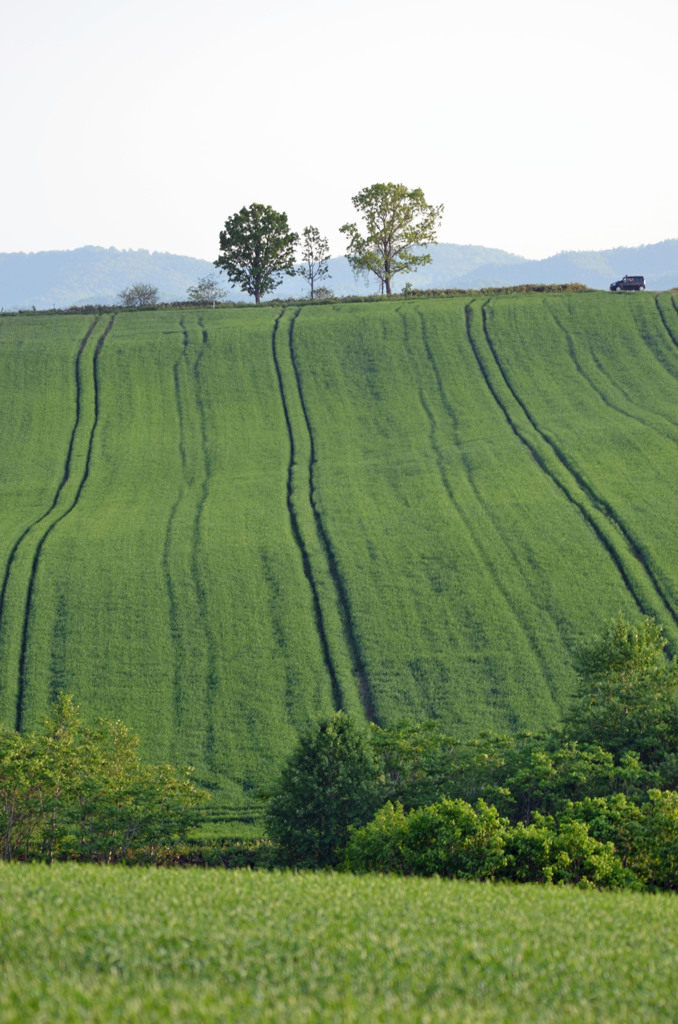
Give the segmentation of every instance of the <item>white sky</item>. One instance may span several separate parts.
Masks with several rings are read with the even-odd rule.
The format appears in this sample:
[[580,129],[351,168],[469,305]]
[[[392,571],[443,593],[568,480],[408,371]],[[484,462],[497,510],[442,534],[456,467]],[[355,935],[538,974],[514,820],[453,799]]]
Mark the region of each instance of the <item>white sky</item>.
[[149,249],[215,259],[224,219],[243,206],[257,201],[287,212],[293,230],[313,223],[329,238],[332,256],[344,253],[339,226],[355,216],[350,197],[373,182],[392,181],[423,189],[429,202],[446,204],[439,241],[492,246],[537,259],[565,249],[598,249],[678,238],[676,110],[678,106],[678,2],[670,0],[334,0],[37,0],[6,9],[0,28],[0,251],[32,251],[94,245]]

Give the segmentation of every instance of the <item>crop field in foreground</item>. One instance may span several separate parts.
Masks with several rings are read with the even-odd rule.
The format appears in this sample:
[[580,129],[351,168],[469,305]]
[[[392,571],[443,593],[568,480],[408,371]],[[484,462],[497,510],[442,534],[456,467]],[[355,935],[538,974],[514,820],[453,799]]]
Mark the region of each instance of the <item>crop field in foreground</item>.
[[407,1024],[416,1021],[484,1024],[569,1022],[603,1024],[675,1021],[675,979],[678,962],[678,903],[673,895],[645,895],[392,877],[100,868],[96,866],[0,864],[0,959],[3,964],[0,1024],[21,1021],[102,1024],[181,1022],[299,1021]]
[[4,316],[0,323],[0,719],[23,730],[38,728],[55,692],[70,691],[88,714],[122,719],[140,734],[147,758],[195,765],[197,780],[215,791],[215,814],[248,816],[256,790],[273,776],[300,729],[339,706],[382,724],[431,717],[457,735],[542,728],[558,719],[574,687],[573,652],[613,615],[654,615],[678,651],[678,446],[678,314],[672,295],[567,293],[195,311],[173,310],[88,316]]

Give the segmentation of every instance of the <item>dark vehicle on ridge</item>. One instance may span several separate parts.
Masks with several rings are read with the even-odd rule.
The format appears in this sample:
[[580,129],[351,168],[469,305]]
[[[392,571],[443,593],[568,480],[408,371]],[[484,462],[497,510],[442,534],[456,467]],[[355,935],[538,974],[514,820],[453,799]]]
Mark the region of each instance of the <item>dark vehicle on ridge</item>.
[[610,290],[613,291],[636,290],[636,291],[645,290],[645,280],[643,276],[634,276],[626,275],[620,280],[615,282],[610,285]]

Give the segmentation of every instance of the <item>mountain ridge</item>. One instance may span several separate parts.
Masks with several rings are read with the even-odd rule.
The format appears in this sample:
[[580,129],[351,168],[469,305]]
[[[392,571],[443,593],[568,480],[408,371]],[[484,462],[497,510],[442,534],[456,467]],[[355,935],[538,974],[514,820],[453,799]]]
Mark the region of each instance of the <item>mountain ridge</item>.
[[[0,310],[67,308],[73,306],[116,303],[120,290],[139,280],[157,286],[161,301],[179,301],[186,298],[187,289],[201,278],[216,272],[212,261],[153,250],[122,250],[90,245],[71,250],[50,250],[27,253],[0,253]],[[649,290],[665,290],[678,285],[678,239],[666,239],[661,242],[602,250],[567,250],[536,261],[496,248],[442,242],[431,248],[432,261],[414,274],[397,276],[394,287],[399,291],[409,282],[413,288],[476,288],[525,284],[552,284],[576,281],[596,289],[608,289],[610,282],[628,273],[645,275]],[[330,259],[330,276],[323,283],[338,295],[362,295],[375,293],[376,279],[355,278],[345,256]],[[286,277],[272,295],[282,298],[297,298],[306,296],[306,284],[298,277]],[[236,301],[249,300],[241,291],[230,287],[225,276],[221,279],[229,298]]]

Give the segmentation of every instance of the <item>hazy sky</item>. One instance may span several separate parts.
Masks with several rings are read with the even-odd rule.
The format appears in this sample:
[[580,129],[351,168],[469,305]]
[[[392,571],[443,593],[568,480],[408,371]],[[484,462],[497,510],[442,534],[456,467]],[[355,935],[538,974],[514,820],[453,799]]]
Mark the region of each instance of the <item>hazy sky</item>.
[[344,252],[339,226],[355,217],[350,197],[373,182],[392,181],[423,189],[429,202],[446,205],[439,241],[498,247],[533,258],[568,249],[598,249],[678,238],[676,150],[678,3],[674,0],[470,0],[245,0],[34,0],[5,10],[0,31],[0,111],[3,152],[0,162],[0,252],[72,248],[87,244],[156,250],[215,259],[224,219],[243,206],[258,201],[286,211],[295,231],[314,223],[329,239],[333,256]]

